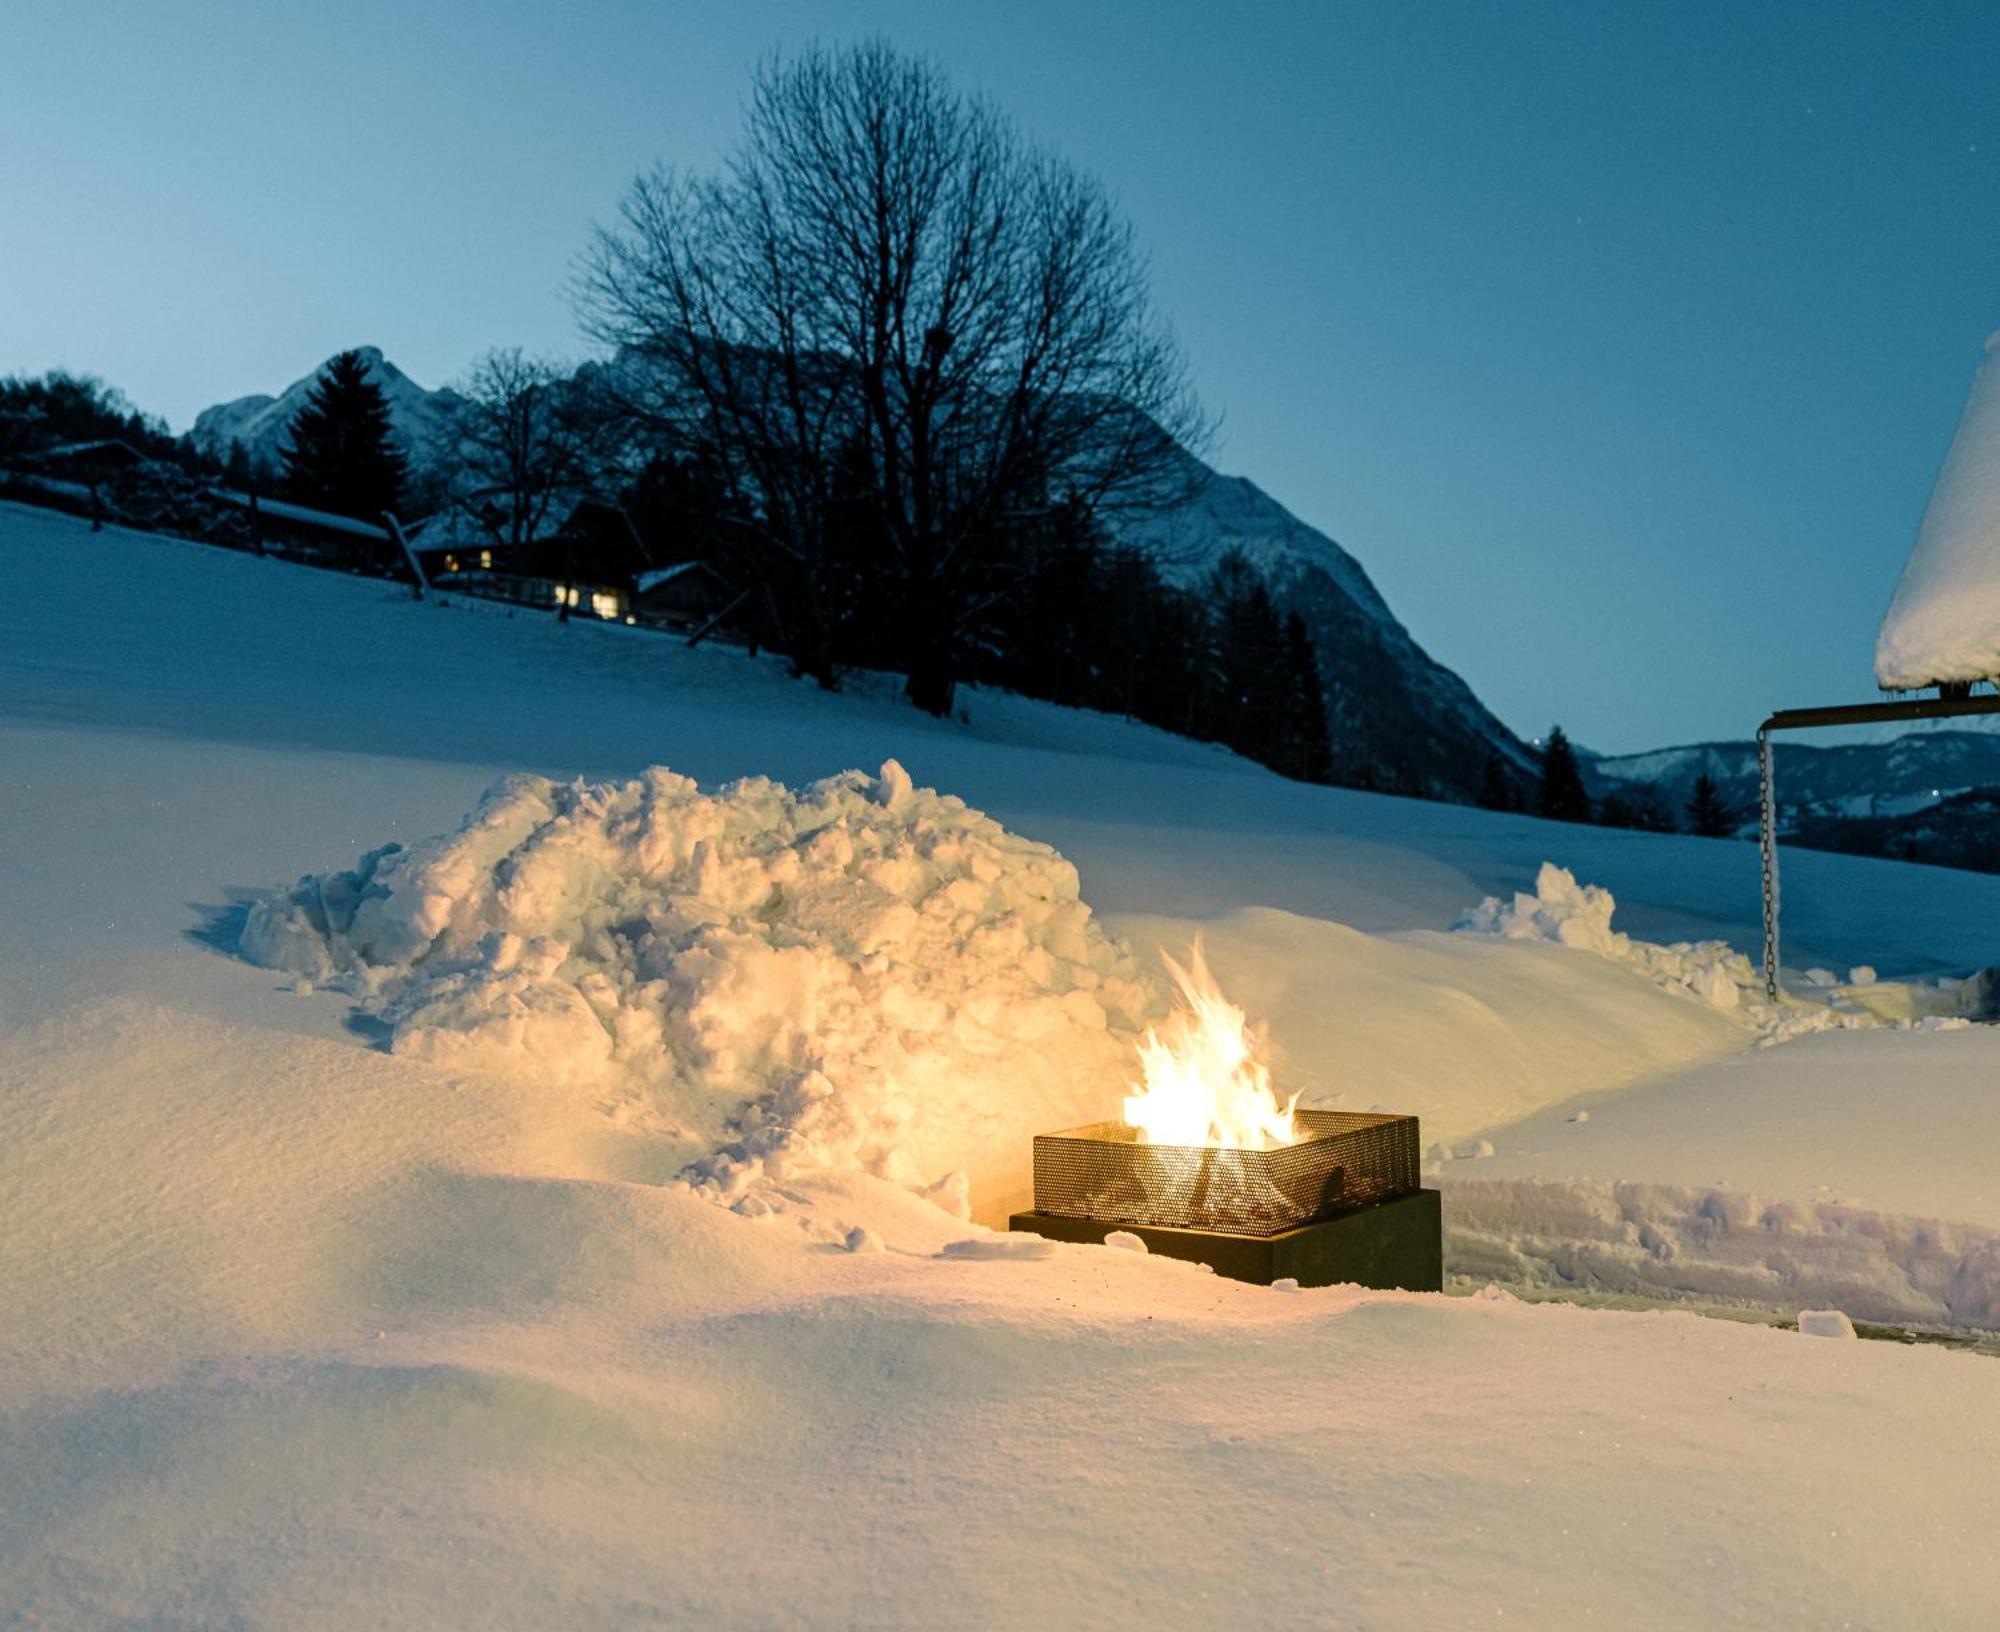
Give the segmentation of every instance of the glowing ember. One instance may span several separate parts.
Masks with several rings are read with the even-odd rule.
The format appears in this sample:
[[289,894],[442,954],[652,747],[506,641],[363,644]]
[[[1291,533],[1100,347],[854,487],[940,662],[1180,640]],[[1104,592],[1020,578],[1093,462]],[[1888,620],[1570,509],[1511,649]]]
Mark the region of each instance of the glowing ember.
[[1124,1100],[1123,1117],[1149,1142],[1190,1146],[1215,1146],[1262,1150],[1294,1143],[1301,1136],[1292,1116],[1297,1096],[1281,1105],[1272,1087],[1268,1069],[1257,1056],[1260,1039],[1253,1034],[1243,1011],[1224,997],[1209,972],[1198,940],[1191,950],[1186,970],[1163,954],[1163,959],[1179,990],[1181,1000],[1162,1027],[1147,1032],[1140,1045],[1144,1086]]

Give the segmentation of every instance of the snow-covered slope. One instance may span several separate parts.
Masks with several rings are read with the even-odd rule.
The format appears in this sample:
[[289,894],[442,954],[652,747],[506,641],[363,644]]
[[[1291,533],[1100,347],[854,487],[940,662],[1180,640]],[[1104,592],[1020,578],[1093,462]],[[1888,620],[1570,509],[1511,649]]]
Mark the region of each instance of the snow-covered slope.
[[[1496,755],[1519,776],[1533,773],[1533,756],[1453,672],[1429,657],[1392,613],[1358,561],[1335,541],[1304,523],[1247,479],[1220,475],[1186,454],[1192,498],[1160,514],[1115,518],[1117,536],[1154,554],[1171,579],[1199,588],[1227,552],[1240,551],[1262,571],[1285,608],[1299,610],[1313,634],[1325,686],[1329,720],[1342,781],[1470,801],[1481,791],[1488,755]],[[208,409],[195,421],[195,439],[220,451],[238,440],[258,459],[275,460],[311,376],[292,385],[281,398],[250,397]],[[459,400],[450,390],[426,392],[371,347],[362,348],[387,395],[393,423],[420,460],[435,458],[449,443]]]
[[[318,367],[274,397],[258,393],[202,410],[190,431],[196,446],[225,458],[233,445],[241,445],[254,464],[275,469],[288,445],[290,427],[319,374]],[[456,417],[462,399],[450,389],[427,390],[414,382],[372,345],[358,348],[366,364],[368,375],[383,391],[394,431],[418,465],[434,463],[450,452],[455,432]]]
[[[668,1183],[712,1128],[675,1122],[668,1074],[647,1101],[529,1060],[455,1063],[394,1048],[399,1013],[248,964],[236,953],[248,899],[455,827],[502,772],[629,779],[662,762],[704,781],[764,773],[795,783],[892,759],[1075,862],[1081,901],[1141,959],[1205,926],[1223,985],[1270,1022],[1282,1073],[1317,1101],[1420,1109],[1429,1137],[1512,1149],[1505,1129],[1588,1093],[1598,1107],[1749,1058],[1758,1033],[1728,1012],[1585,946],[1448,931],[1479,897],[1527,888],[1549,855],[1620,891],[1620,925],[1653,937],[1752,936],[1757,884],[1743,847],[1584,829],[1284,782],[1220,753],[1106,719],[975,693],[969,725],[931,720],[864,686],[836,697],[785,680],[780,666],[622,630],[409,599],[395,587],[1,505],[0,514],[0,1329],[0,1619],[29,1626],[961,1626],[1528,1625],[1989,1627],[2000,1615],[1990,1559],[2000,1368],[1975,1357],[1661,1315],[1533,1307],[1509,1299],[1268,1291],[1105,1248],[1008,1249],[901,1184],[847,1164],[787,1175],[743,1212]],[[1786,875],[1800,956],[1897,971],[1981,962],[2000,918],[2000,880],[1803,855]],[[1951,1045],[1938,1107],[1959,1103],[1996,1061],[1984,1031],[1827,1036],[1820,1060],[1849,1067],[1840,1184],[1897,1129],[1943,1144],[1923,1060],[1844,1053],[1870,1039]],[[1719,1156],[1679,1237],[1783,1265],[1792,1243],[1760,1213],[1740,1218]],[[634,888],[674,870],[599,873],[598,828],[538,826],[577,865],[534,876]],[[798,929],[821,897],[728,904],[723,929]],[[461,973],[547,958],[493,918]],[[490,855],[521,914],[547,907],[519,847]],[[1789,1127],[1775,1100],[1716,1140],[1779,1150]],[[1855,1119],[1873,1058],[1894,1074],[1896,1118]],[[1554,1175],[1525,1218],[1542,1240],[1582,1182]],[[1645,1226],[1612,1200],[1591,1216],[1627,1262]],[[441,910],[477,895],[477,867],[437,876]],[[1931,1221],[1925,1273],[1977,1222]],[[967,869],[1024,857],[982,829]],[[1808,1081],[1785,1089],[1795,1118],[1822,1114]],[[894,816],[904,785],[886,777],[871,802]],[[1892,1212],[1911,1200],[1885,1183],[1862,1198]],[[1749,1181],[1797,1183],[1766,1155]],[[944,904],[979,918],[978,890]]]
[[2000,331],[1986,342],[1986,353],[1926,509],[1915,544],[1880,630],[1875,661],[1877,680],[1884,689],[1914,689],[1944,683],[2000,678]]

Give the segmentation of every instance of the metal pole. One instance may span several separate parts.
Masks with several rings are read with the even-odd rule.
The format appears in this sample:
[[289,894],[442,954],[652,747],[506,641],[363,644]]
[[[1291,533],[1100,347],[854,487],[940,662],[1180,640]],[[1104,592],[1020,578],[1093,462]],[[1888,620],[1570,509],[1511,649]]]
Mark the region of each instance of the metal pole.
[[1763,974],[1767,995],[1774,1003],[1779,997],[1780,939],[1779,918],[1779,883],[1773,750],[1767,728],[1761,726],[1757,734],[1759,767],[1760,847],[1763,918]]

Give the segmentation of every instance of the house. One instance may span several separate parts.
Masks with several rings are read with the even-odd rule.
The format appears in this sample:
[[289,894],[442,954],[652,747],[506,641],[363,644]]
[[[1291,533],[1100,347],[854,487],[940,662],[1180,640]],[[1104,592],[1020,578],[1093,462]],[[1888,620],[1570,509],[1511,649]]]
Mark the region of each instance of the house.
[[647,571],[638,575],[633,585],[635,606],[657,616],[707,616],[718,602],[718,597],[728,586],[712,568],[700,561],[683,561],[666,567]]
[[636,574],[653,567],[652,559],[619,506],[589,497],[553,507],[548,518],[530,536],[518,543],[510,542],[513,531],[504,499],[491,496],[476,501],[462,500],[433,517],[411,535],[412,545],[430,576],[482,573],[590,584],[629,591]]
[[726,626],[747,600],[747,595],[705,562],[689,560],[641,573],[633,583],[632,612],[638,620],[660,627],[706,633],[710,628]]
[[249,520],[255,545],[260,549],[274,545],[285,553],[324,564],[334,564],[379,575],[408,578],[408,570],[399,541],[382,525],[229,488],[210,488],[207,495],[219,504],[241,510]]
[[658,565],[621,506],[595,498],[578,499],[552,512],[552,520],[519,544],[509,543],[508,514],[497,497],[461,502],[411,532],[411,546],[429,578],[440,587],[586,617],[694,634],[722,626],[746,597],[705,562],[688,560]]
[[149,457],[121,439],[99,439],[65,444],[43,450],[33,461],[40,471],[53,479],[81,484],[90,487],[149,463]]

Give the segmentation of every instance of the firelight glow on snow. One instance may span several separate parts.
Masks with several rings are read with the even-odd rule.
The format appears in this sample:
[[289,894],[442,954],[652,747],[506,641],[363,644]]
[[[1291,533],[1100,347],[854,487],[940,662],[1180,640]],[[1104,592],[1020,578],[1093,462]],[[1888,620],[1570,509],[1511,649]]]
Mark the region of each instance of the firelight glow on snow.
[[[0,1604],[25,1624],[628,1628],[638,1618],[716,1625],[1238,1627],[1349,1619],[1395,1632],[1509,1621],[1764,1632],[1777,1623],[1986,1632],[2000,1611],[1989,1561],[2000,1365],[1927,1345],[1826,1342],[1750,1323],[1542,1305],[1513,1297],[1588,1283],[1617,1296],[2000,1330],[1995,1031],[1954,1018],[1978,984],[1909,976],[1990,962],[2000,878],[1801,851],[1788,876],[1805,964],[1776,1012],[1738,951],[1756,932],[1741,845],[1611,831],[1301,785],[1127,722],[982,691],[964,723],[794,684],[777,661],[554,622],[0,502],[0,760],[21,773],[0,805],[0,1196]],[[1024,1193],[1033,1134],[1117,1114],[1144,1027],[1168,1016],[1153,956],[1199,935],[1221,991],[1254,999],[1276,1073],[1310,1105],[1384,1101],[1424,1117],[1459,1297],[1249,1288],[1149,1255],[1017,1240],[965,1221],[936,1177],[964,1171],[993,1214]],[[1357,1520],[1270,1568],[1273,1532],[1332,1514]],[[246,885],[272,904],[240,938],[229,905]],[[299,676],[338,675],[349,706],[330,711]]]

